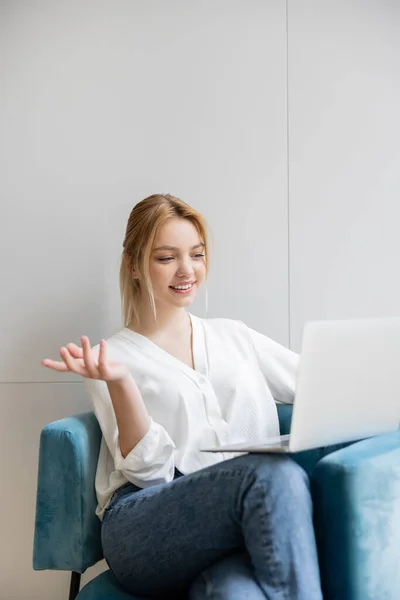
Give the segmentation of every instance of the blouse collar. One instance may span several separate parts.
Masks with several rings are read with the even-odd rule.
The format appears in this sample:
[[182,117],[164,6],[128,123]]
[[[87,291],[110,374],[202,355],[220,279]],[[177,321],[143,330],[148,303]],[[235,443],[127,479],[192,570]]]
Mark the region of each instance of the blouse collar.
[[142,349],[147,354],[169,364],[173,368],[181,370],[197,383],[200,378],[208,377],[208,363],[204,327],[202,319],[188,312],[191,321],[192,329],[192,341],[194,369],[190,367],[163,349],[154,342],[145,336],[125,326],[118,334]]

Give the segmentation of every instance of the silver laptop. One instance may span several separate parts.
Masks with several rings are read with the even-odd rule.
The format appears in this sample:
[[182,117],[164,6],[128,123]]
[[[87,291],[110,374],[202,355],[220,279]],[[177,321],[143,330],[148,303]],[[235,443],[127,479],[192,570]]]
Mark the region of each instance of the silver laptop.
[[400,318],[378,318],[352,320],[314,321],[306,323],[303,334],[290,434],[262,440],[257,440],[201,449],[208,452],[247,452],[252,453],[295,452],[364,438],[398,430],[400,421]]

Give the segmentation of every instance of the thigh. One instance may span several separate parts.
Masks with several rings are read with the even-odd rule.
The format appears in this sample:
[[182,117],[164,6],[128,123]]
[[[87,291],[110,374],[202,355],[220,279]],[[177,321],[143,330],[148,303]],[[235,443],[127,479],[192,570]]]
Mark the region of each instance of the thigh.
[[256,471],[260,465],[273,468],[285,458],[268,455],[245,455],[212,466],[181,477],[169,483],[149,487],[132,494],[127,494],[114,503],[104,516],[102,527],[102,539],[104,555],[111,569],[124,587],[137,595],[149,596],[189,585],[199,573],[218,560],[244,547],[241,523],[238,517],[240,501],[248,472]]
[[266,597],[256,580],[249,556],[246,551],[241,551],[221,559],[200,573],[189,588],[188,596],[188,600],[205,600],[206,598],[222,600],[266,600]]

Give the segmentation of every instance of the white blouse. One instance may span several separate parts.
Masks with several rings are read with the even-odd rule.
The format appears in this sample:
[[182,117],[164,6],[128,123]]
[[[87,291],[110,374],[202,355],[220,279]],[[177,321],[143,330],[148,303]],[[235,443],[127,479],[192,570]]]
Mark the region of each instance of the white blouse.
[[245,441],[259,441],[271,436],[279,435],[279,424],[275,402],[293,403],[299,355],[237,320],[220,318],[202,319],[189,313],[192,324],[192,345],[195,370],[162,349],[146,337],[127,328],[122,329],[107,340],[109,358],[126,364],[137,383],[150,417],[150,427],[146,434],[124,459],[119,448],[117,423],[107,385],[104,381],[85,379],[85,384],[103,435],[98,462],[95,482],[98,504],[96,514],[101,518],[114,491],[129,480],[141,488],[173,480],[175,466],[181,473],[186,474],[238,455],[238,453],[201,453],[200,448]]

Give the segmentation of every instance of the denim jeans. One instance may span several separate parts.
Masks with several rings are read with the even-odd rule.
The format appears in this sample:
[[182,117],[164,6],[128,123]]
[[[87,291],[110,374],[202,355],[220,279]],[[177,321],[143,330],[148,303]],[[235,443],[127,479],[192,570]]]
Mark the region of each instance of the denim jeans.
[[[183,476],[178,471],[172,482],[141,489],[130,483],[117,490],[103,517],[102,526],[102,542],[105,559],[122,587],[134,595],[144,598],[184,597],[193,600],[215,599],[226,600],[321,600],[322,596],[313,521],[312,503],[307,472],[289,456],[274,454],[245,454]],[[316,462],[324,452],[322,451],[311,461]]]

